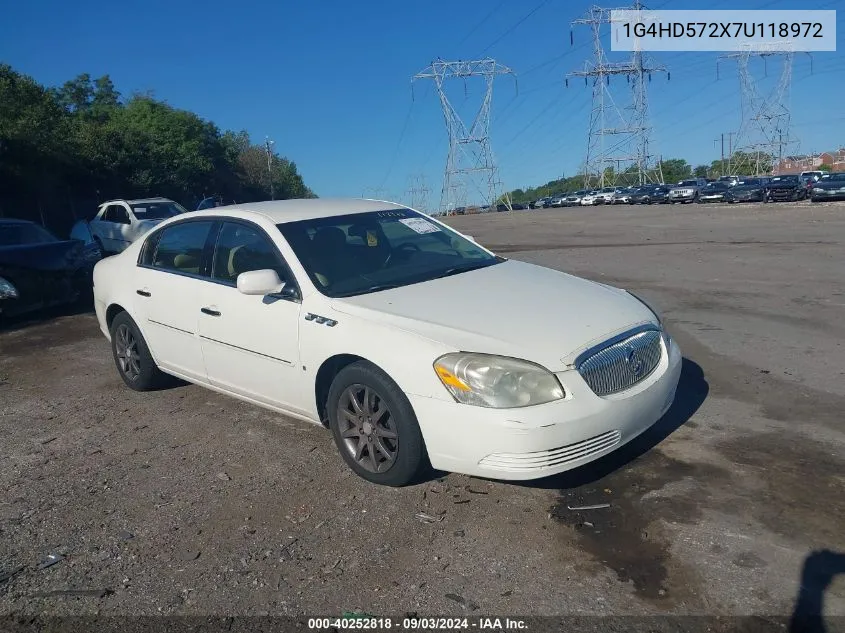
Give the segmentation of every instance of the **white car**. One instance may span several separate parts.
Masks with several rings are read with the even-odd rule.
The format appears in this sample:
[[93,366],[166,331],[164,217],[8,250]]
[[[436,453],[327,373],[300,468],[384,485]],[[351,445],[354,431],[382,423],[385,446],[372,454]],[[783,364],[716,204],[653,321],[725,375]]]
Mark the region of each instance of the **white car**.
[[600,204],[603,204],[604,200],[602,196],[597,192],[593,191],[586,194],[581,197],[578,203],[582,206],[592,206]]
[[86,243],[96,243],[103,253],[119,253],[144,234],[164,220],[186,212],[182,206],[171,200],[164,198],[151,198],[132,200],[114,200],[102,203],[93,219],[76,223],[71,232],[71,238],[81,240]]
[[329,426],[342,457],[358,475],[378,484],[401,485],[417,480],[427,467],[499,479],[533,479],[575,468],[611,452],[649,428],[672,404],[681,369],[681,352],[649,305],[626,291],[523,262],[503,259],[437,220],[397,204],[359,199],[315,199],[253,203],[196,212],[167,220],[118,255],[99,261],[94,270],[95,309],[101,330],[109,338],[119,375],[130,388],[141,391],[155,388],[169,374],[302,420]]

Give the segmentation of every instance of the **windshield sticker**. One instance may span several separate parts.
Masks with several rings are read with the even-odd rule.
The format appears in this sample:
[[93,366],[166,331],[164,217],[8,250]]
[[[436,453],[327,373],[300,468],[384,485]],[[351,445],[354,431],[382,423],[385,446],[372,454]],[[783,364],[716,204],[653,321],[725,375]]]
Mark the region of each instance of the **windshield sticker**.
[[375,231],[367,231],[367,247],[374,247],[378,246],[378,239],[377,235]]
[[440,228],[433,224],[422,218],[407,218],[405,219],[400,219],[399,221],[417,233],[422,234],[440,232]]

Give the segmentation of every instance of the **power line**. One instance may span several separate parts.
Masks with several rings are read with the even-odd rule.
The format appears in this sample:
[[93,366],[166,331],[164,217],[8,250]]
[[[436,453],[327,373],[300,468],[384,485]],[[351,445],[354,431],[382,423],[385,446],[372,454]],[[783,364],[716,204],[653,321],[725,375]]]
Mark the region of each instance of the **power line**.
[[503,0],[467,33],[464,37],[456,46],[458,48],[462,45],[484,24],[505,4],[506,4],[507,0]]
[[508,29],[484,49],[481,54],[486,54],[493,46],[512,33],[521,25],[551,1],[549,0],[544,0],[536,6],[527,14]]

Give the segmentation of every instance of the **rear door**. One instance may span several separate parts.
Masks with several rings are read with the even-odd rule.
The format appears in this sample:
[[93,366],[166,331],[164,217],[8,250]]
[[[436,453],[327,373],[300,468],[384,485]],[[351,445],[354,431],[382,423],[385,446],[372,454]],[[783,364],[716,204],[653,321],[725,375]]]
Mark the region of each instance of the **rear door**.
[[226,220],[222,225],[216,240],[211,266],[212,282],[204,286],[199,325],[199,330],[208,378],[212,384],[257,401],[300,413],[306,413],[313,400],[313,388],[306,388],[303,371],[299,370],[299,329],[301,303],[298,298],[288,299],[272,296],[253,296],[240,293],[237,288],[237,275],[253,270],[274,269],[284,283],[296,283],[278,249],[264,229],[255,224],[239,220]]
[[214,220],[196,219],[174,223],[152,233],[144,244],[135,273],[135,313],[139,316],[144,335],[159,366],[194,382],[206,382],[207,378],[198,331],[202,295],[208,285],[213,231],[217,224]]
[[122,204],[110,204],[106,209],[101,220],[97,226],[97,231],[101,238],[105,250],[116,253],[124,250],[129,245],[130,240],[126,233],[130,230],[131,226],[130,216],[128,211]]

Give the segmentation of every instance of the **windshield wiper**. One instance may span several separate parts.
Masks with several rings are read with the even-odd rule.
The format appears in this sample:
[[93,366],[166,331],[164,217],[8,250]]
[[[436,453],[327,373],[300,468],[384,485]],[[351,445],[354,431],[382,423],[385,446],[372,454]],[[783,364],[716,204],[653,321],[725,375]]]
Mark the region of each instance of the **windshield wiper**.
[[441,278],[446,277],[465,272],[490,266],[494,262],[485,262],[481,264],[462,265],[464,266],[456,266],[448,269],[438,276],[437,278]]
[[339,297],[349,297],[397,288],[406,284],[394,283],[384,283],[382,284],[377,284],[361,289],[335,295]]

